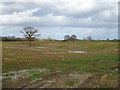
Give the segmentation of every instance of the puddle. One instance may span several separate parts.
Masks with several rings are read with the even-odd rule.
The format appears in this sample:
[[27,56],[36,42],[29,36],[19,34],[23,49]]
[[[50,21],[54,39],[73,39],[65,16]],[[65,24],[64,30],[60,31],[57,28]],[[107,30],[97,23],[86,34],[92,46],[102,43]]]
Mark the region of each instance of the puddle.
[[85,51],[67,51],[70,53],[88,53]]
[[116,61],[116,63],[120,63],[120,61]]

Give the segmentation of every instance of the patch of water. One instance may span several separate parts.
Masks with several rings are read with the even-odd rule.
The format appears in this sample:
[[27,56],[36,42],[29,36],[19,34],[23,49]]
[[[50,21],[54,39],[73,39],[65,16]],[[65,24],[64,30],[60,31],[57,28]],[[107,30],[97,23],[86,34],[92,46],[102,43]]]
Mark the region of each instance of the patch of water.
[[120,61],[116,61],[116,63],[120,63]]
[[[33,69],[26,69],[18,71],[11,71],[7,73],[2,73],[3,78],[2,76],[3,79],[10,78],[12,79],[20,77],[23,78],[27,78],[33,76],[35,74],[36,74],[49,71],[50,70],[48,70],[44,68],[45,69],[35,68]],[[33,73],[28,73],[31,72]]]
[[85,51],[67,51],[70,53],[88,53]]

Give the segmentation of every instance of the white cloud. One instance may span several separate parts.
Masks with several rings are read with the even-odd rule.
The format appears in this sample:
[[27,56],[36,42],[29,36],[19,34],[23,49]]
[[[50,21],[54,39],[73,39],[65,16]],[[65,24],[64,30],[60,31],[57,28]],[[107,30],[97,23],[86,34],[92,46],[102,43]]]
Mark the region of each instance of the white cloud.
[[[14,12],[13,14],[9,14],[9,15],[0,15],[1,25],[18,25],[18,24],[22,24],[22,23],[28,23],[28,22],[31,22],[31,21],[34,22],[34,19],[36,19],[35,17],[32,17],[32,13],[38,11],[38,9],[33,9],[33,10],[26,10],[22,12],[19,12],[19,13]],[[32,17],[32,18],[31,17]]]
[[37,11],[38,11],[37,7],[36,9],[30,10],[26,10],[18,13],[14,12],[13,15],[14,17],[14,15],[17,16],[23,16],[21,17],[28,16],[32,16],[33,13]]

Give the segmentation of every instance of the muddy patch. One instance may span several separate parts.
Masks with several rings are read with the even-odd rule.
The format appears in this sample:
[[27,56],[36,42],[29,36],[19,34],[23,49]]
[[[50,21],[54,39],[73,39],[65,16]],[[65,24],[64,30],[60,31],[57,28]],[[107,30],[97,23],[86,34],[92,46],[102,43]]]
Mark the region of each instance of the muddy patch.
[[36,47],[39,48],[45,48],[43,47]]
[[[13,72],[3,73],[4,80],[3,81],[3,87],[10,88],[10,87],[15,88],[96,88],[108,86],[109,87],[117,87],[117,76],[110,74],[66,74],[60,71],[50,71],[46,69],[40,69],[36,68],[36,69],[23,70],[15,72]],[[19,72],[19,77],[15,76],[18,75],[17,72],[18,74]]]
[[92,75],[90,74],[69,74],[71,77],[80,79],[81,78],[86,77],[90,77]]
[[2,47],[5,48],[17,48],[15,47]]
[[[7,88],[13,87],[11,88],[18,87],[16,88],[21,87],[26,86],[26,85],[34,83],[38,81],[42,80],[41,77],[42,75],[49,72],[49,70],[45,69],[33,68],[35,69],[28,69],[17,71],[13,71],[5,73],[2,73],[3,85],[3,87],[9,87]],[[20,83],[22,84],[19,83],[16,83],[16,81],[20,81],[19,82],[22,80],[24,81],[24,84]],[[10,84],[8,83],[12,83],[13,85],[13,86]]]
[[48,55],[57,54],[63,54],[65,52],[53,51],[51,52],[49,52],[43,53]]

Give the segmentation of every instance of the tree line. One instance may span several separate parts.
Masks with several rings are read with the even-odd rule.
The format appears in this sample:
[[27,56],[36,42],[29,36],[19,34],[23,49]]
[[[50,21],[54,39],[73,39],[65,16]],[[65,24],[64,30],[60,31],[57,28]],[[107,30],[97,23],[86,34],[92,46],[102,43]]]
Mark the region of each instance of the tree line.
[[5,37],[0,37],[0,41],[27,41],[27,39],[25,38],[19,38],[12,36],[3,36]]
[[[76,41],[80,40],[79,39],[78,40],[76,35],[68,36],[70,35],[65,35],[64,38],[65,41],[74,41],[72,42]],[[82,40],[92,41],[92,37],[90,36],[87,37]]]
[[[35,27],[28,26],[26,27],[24,27],[22,31],[19,31],[23,34],[24,38],[17,38],[13,36],[4,37],[0,37],[0,41],[28,41],[29,43],[29,47],[31,45],[31,41],[39,40],[36,38],[41,35],[40,34],[37,29],[33,28]],[[68,35],[65,35],[64,38],[65,39],[61,41],[74,41],[72,42],[76,41],[80,40],[79,39],[78,40],[76,35],[70,35],[72,36]],[[104,40],[93,40],[91,36],[89,36],[85,38],[82,40],[87,41],[120,41],[120,40],[115,39],[111,40],[108,39]]]

